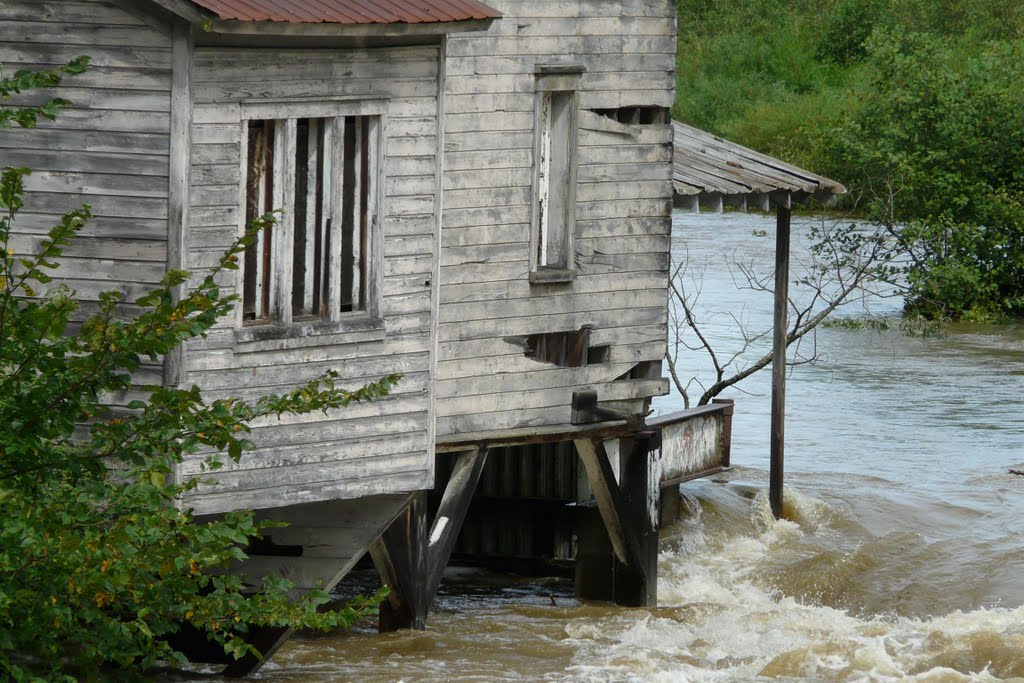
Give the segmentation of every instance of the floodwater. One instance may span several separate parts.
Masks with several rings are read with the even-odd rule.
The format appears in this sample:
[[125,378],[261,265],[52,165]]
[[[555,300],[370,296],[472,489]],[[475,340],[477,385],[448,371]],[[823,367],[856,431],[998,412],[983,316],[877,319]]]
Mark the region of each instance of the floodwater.
[[[943,337],[910,337],[893,330],[822,328],[802,349],[817,362],[793,367],[788,384],[786,438],[786,520],[772,521],[766,499],[768,456],[768,370],[723,395],[736,399],[732,472],[720,478],[684,484],[689,516],[662,532],[658,609],[632,609],[576,602],[568,581],[473,577],[448,584],[425,631],[375,636],[367,628],[337,635],[293,639],[258,675],[266,681],[909,681],[1024,681],[1024,478],[1007,473],[1024,465],[1024,325],[1006,327],[954,327]],[[754,259],[770,274],[775,223],[769,216],[679,214],[674,228],[686,241],[691,269],[707,262],[698,310],[707,334],[726,356],[741,344],[736,319],[752,333],[770,325],[772,295],[736,289],[726,261]],[[858,316],[865,305],[878,314],[897,315],[898,299],[852,303],[839,316]],[[701,354],[688,351],[679,359],[683,368],[706,378],[709,367]],[[807,222],[795,218],[795,250],[800,253]],[[676,394],[655,404],[661,412],[679,408]],[[755,351],[767,350],[768,338],[755,344]]]

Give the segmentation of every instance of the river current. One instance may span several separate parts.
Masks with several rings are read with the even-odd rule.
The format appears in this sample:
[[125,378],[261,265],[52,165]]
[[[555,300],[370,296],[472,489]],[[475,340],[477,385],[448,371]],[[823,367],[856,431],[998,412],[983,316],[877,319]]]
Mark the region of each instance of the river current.
[[[628,609],[576,602],[570,581],[470,575],[447,581],[425,631],[375,635],[369,627],[335,635],[292,639],[257,676],[266,681],[921,681],[1024,681],[1024,478],[1007,471],[1024,468],[1024,325],[951,327],[944,336],[908,336],[896,330],[826,328],[804,344],[818,361],[791,369],[787,392],[785,520],[773,521],[767,503],[769,377],[766,370],[723,396],[736,399],[732,472],[683,485],[688,515],[662,532],[657,609]],[[727,260],[756,261],[765,273],[771,270],[773,217],[738,214],[676,214],[674,249],[695,267],[706,262],[698,307],[707,333],[722,350],[738,348],[737,318],[752,331],[770,326],[771,295],[736,289]],[[898,316],[898,298],[848,304],[838,317],[857,317],[865,306],[878,315]],[[708,365],[700,353],[688,351],[681,357],[684,370],[707,378]],[[794,251],[804,250],[810,219],[794,218]],[[676,392],[654,404],[660,413],[680,409]]]

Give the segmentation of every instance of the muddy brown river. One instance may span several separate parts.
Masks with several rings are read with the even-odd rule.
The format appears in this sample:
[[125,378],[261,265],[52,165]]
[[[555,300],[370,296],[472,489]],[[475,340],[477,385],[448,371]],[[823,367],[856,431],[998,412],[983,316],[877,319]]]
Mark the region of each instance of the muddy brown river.
[[[1024,681],[1024,477],[1007,473],[1024,467],[1024,324],[1006,326],[954,326],[942,337],[908,337],[896,331],[822,329],[813,341],[819,362],[793,368],[787,395],[786,520],[772,521],[766,499],[768,456],[768,374],[757,375],[726,396],[736,399],[732,471],[722,478],[684,484],[688,516],[662,533],[658,609],[626,609],[575,601],[570,582],[470,574],[448,580],[426,630],[376,636],[369,627],[329,636],[293,639],[256,677],[263,681],[610,681]],[[701,300],[708,331],[724,349],[739,342],[732,313],[753,328],[770,324],[771,296],[736,290],[725,262],[730,257],[759,259],[770,269],[773,219],[754,215],[676,215],[675,232],[685,238],[692,263],[707,262]],[[840,315],[855,316],[867,304],[875,314],[898,315],[898,299],[848,305]],[[691,353],[685,367],[707,373],[703,358]],[[679,396],[669,396],[655,406],[662,411],[677,409]],[[807,226],[795,219],[797,249]]]

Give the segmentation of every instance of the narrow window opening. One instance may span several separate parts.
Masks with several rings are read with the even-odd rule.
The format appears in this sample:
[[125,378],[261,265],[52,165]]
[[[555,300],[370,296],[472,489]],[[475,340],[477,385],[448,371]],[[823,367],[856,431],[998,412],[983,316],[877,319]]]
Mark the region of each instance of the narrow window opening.
[[[253,244],[246,248],[243,266],[243,321],[264,323],[273,320],[336,319],[343,313],[369,309],[371,232],[373,228],[375,192],[377,118],[370,115],[333,118],[305,118],[286,120],[249,120],[245,218],[248,223],[264,213],[290,204],[290,214],[281,216],[278,224],[261,232]],[[286,256],[291,259],[292,271],[289,282],[275,282],[274,272]],[[288,178],[284,157],[294,154],[294,177]],[[279,307],[289,307],[279,316]]]
[[541,93],[538,112],[540,133],[537,166],[537,252],[534,258],[538,269],[567,269],[571,267],[569,239],[573,224],[573,170],[575,147],[575,105],[576,99],[574,91],[553,91]]

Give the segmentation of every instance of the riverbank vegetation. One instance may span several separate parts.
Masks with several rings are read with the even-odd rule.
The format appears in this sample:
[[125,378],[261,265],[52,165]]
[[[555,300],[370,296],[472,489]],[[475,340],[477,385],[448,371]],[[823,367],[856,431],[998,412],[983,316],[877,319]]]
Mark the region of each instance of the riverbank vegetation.
[[678,0],[679,36],[676,118],[840,180],[851,190],[844,203],[887,230],[909,258],[906,273],[908,310],[932,318],[946,317],[988,321],[1024,316],[1024,5],[1016,0],[744,0]]
[[[217,284],[217,272],[234,269],[246,243],[273,219],[265,215],[222,259],[213,273],[191,280],[196,286],[178,294],[190,277],[185,271],[170,271],[152,292],[131,303],[115,291],[102,294],[92,313],[84,312],[74,292],[55,281],[62,254],[91,219],[89,207],[71,208],[39,242],[35,256],[14,255],[19,220],[29,168],[6,168],[0,177],[0,604],[0,680],[136,680],[157,662],[184,663],[171,637],[187,626],[232,656],[260,655],[246,640],[254,627],[332,628],[351,624],[360,614],[374,609],[381,596],[335,610],[319,611],[329,596],[317,590],[289,600],[290,582],[273,578],[251,587],[229,568],[246,557],[245,548],[267,524],[256,523],[251,512],[235,511],[213,521],[199,521],[179,503],[199,482],[176,478],[176,465],[188,456],[203,458],[204,468],[219,468],[222,457],[237,460],[248,447],[249,422],[258,418],[333,409],[384,395],[399,377],[390,376],[355,390],[344,390],[335,372],[286,394],[245,401],[237,399],[204,400],[198,388],[136,387],[132,377],[144,362],[155,364],[186,340],[202,335],[234,305],[235,297],[223,295]],[[0,80],[0,100],[31,89],[56,85],[64,76],[85,70],[85,58],[58,70],[18,73]],[[0,108],[0,126],[33,126],[39,118],[54,119],[66,102],[54,99],[38,107]]]

